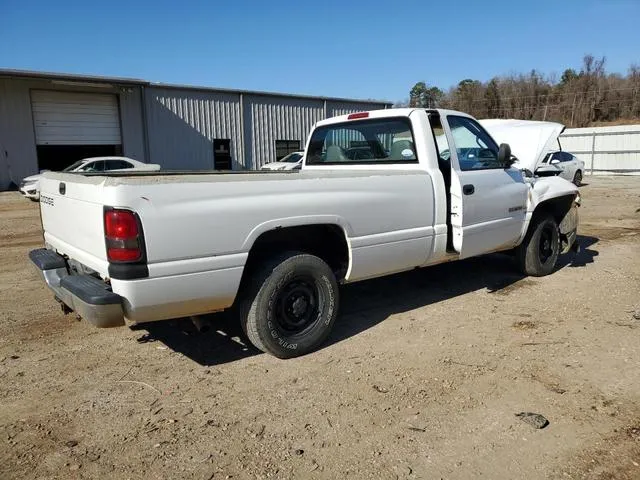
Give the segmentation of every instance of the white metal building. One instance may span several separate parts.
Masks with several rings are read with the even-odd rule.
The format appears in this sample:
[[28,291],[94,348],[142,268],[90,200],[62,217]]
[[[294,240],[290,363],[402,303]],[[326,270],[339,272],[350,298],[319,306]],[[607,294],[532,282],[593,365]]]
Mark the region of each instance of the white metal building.
[[103,155],[124,155],[141,161],[160,164],[164,169],[197,170],[258,168],[265,163],[275,161],[290,152],[303,149],[309,132],[314,123],[327,117],[365,110],[388,108],[392,105],[386,102],[368,101],[174,85],[156,84],[136,79],[8,70],[0,70],[0,191],[10,188],[23,178],[44,169],[60,169],[80,158]]

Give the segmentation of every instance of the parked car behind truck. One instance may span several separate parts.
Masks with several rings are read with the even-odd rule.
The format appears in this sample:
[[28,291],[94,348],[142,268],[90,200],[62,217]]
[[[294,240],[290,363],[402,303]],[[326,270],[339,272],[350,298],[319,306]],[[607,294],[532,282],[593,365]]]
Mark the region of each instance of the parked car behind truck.
[[[106,327],[183,317],[234,308],[250,341],[259,349],[281,358],[295,357],[317,349],[329,335],[339,309],[338,285],[497,251],[514,251],[519,268],[528,275],[543,276],[553,272],[559,253],[568,251],[576,241],[577,218],[577,187],[559,177],[538,178],[513,167],[509,146],[498,144],[474,118],[451,110],[390,109],[346,115],[318,122],[309,137],[301,172],[200,174],[186,173],[45,173],[41,182],[41,208],[45,248],[32,251],[29,255],[65,309],[72,310],[97,326]],[[345,153],[355,141],[370,152],[351,159]]]
[[[160,165],[156,164],[148,164],[126,157],[119,157],[112,156],[108,157],[92,157],[79,160],[65,168],[62,172],[93,172],[116,171],[140,170],[151,171],[156,171],[160,170]],[[29,176],[23,179],[19,187],[19,191],[24,197],[34,201],[38,201],[40,196],[39,182],[43,171],[39,174]]]
[[266,164],[261,167],[261,170],[278,170],[282,171],[295,170],[300,170],[304,153],[305,152],[299,151],[297,152],[293,152],[287,155],[281,159],[275,162],[271,162]]

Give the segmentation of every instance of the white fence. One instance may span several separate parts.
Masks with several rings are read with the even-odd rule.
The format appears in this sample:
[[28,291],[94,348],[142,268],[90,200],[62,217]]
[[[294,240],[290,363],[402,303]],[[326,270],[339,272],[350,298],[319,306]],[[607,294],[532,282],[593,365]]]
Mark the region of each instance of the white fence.
[[585,162],[585,173],[592,174],[640,174],[640,125],[623,125],[625,126],[594,127],[566,129],[559,139],[563,150],[574,154]]

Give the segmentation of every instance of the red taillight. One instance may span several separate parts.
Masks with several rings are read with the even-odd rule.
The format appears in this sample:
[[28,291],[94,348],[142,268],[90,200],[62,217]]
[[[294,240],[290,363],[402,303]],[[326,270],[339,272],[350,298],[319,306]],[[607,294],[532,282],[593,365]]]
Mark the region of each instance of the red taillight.
[[108,260],[112,262],[135,262],[141,260],[143,256],[142,248],[140,238],[141,234],[137,218],[133,212],[126,210],[111,209],[104,212],[104,226]]
[[368,118],[369,116],[369,112],[359,112],[357,113],[349,114],[348,117],[349,120],[353,119]]
[[110,210],[105,212],[105,235],[108,237],[121,239],[134,238],[138,236],[138,228],[137,221],[134,214],[132,212],[125,210]]
[[108,248],[107,251],[109,261],[118,262],[134,262],[140,260],[141,256],[140,248]]

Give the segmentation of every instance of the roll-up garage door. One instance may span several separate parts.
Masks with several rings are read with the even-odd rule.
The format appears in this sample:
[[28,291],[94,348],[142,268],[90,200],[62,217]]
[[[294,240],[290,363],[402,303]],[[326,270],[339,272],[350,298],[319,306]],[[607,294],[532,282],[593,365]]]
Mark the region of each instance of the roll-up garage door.
[[117,97],[112,94],[101,94],[32,90],[31,95],[36,145],[121,145],[121,136]]

